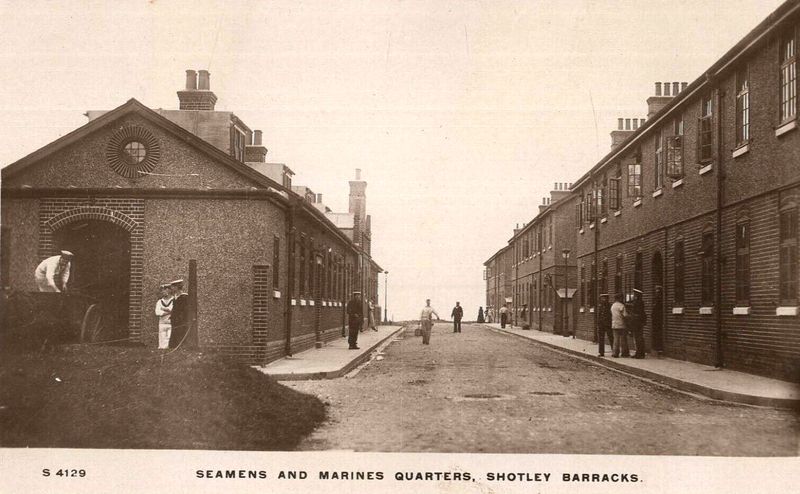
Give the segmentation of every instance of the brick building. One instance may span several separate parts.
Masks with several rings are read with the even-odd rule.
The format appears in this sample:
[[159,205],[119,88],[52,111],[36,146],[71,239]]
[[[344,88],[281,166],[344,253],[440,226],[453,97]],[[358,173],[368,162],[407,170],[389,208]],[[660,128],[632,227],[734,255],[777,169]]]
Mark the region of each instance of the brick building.
[[634,287],[642,290],[649,315],[658,295],[655,287],[660,287],[664,315],[659,328],[650,316],[645,331],[648,347],[662,348],[667,356],[790,380],[800,379],[800,327],[798,291],[798,209],[800,205],[800,133],[798,126],[797,46],[800,40],[800,2],[790,1],[783,4],[692,83],[655,83],[655,94],[647,99],[648,119],[621,119],[612,136],[613,150],[570,186],[574,215],[562,234],[575,237],[574,261],[577,269],[576,335],[593,340],[595,333],[594,309],[599,292],[622,293],[629,298]]
[[[363,281],[381,271],[364,248],[353,240],[354,233],[338,228],[310,196],[293,193],[292,170],[284,164],[267,163],[261,132],[250,128],[231,112],[217,111],[207,71],[188,70],[185,90],[178,91],[179,110],[150,110],[133,99],[111,111],[88,111],[89,123],[2,169],[2,283],[5,288],[34,291],[33,272],[39,261],[65,248],[74,252],[72,286],[100,300],[106,325],[118,335],[155,346],[157,321],[153,312],[159,284],[177,278],[187,278],[189,261],[196,261],[199,346],[233,355],[257,365],[343,335],[346,302],[352,290],[361,289],[377,301],[377,287]],[[350,193],[364,203],[363,187]],[[355,224],[355,235],[363,235],[360,224]]]

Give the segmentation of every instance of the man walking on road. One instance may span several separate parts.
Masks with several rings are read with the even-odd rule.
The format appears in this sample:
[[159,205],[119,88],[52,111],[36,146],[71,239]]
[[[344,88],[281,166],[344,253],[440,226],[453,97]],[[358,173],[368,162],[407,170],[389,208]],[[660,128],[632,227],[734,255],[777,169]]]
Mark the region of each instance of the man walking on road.
[[420,323],[422,330],[422,344],[429,345],[433,322],[431,317],[435,315],[437,320],[441,319],[438,314],[430,305],[430,299],[426,299],[426,306],[421,310]]
[[454,328],[454,333],[461,333],[461,320],[463,317],[463,308],[460,306],[460,302],[457,301],[456,304],[451,313],[451,317],[453,318]]
[[598,325],[598,355],[602,357],[604,356],[605,346],[605,336],[608,335],[610,345],[613,349],[614,343],[614,336],[612,332],[612,323],[611,306],[608,299],[609,295],[604,293],[600,295],[600,301],[598,307],[598,313],[597,317]]
[[499,312],[500,316],[501,328],[505,328],[508,321],[508,314],[509,310],[507,306],[508,305],[504,305],[500,308]]
[[634,298],[631,309],[631,319],[632,323],[630,329],[632,332],[634,337],[636,348],[636,352],[633,358],[640,359],[645,359],[645,344],[643,332],[643,328],[646,322],[647,317],[642,296],[642,291],[634,288]]
[[615,300],[610,309],[612,329],[614,338],[613,341],[613,350],[612,357],[616,358],[620,356],[620,349],[622,352],[622,357],[629,357],[628,339],[626,334],[625,321],[627,314],[625,306],[622,302],[623,295],[619,293],[615,295]]
[[348,339],[349,349],[360,349],[357,345],[358,334],[362,328],[363,322],[363,305],[360,291],[354,291],[352,297],[348,302],[346,307],[348,316]]

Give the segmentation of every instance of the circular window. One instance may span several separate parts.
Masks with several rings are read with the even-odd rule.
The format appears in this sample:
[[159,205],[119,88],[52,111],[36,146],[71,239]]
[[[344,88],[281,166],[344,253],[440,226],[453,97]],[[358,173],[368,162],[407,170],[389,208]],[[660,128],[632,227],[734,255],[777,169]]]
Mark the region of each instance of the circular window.
[[145,145],[138,141],[131,141],[126,144],[123,148],[123,155],[126,162],[130,165],[135,165],[141,162],[145,159],[146,155],[146,149]]
[[155,167],[160,157],[160,149],[158,140],[150,131],[143,127],[137,126],[120,127],[111,137],[106,148],[106,158],[109,165],[116,173],[128,178],[140,178],[149,174]]

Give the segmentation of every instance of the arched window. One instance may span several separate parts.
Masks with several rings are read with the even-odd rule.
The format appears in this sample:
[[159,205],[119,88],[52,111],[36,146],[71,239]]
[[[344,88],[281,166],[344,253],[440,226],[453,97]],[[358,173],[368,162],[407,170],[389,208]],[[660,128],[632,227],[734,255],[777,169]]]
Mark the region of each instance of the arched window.
[[736,304],[739,306],[749,306],[750,292],[750,222],[749,217],[746,212],[740,212],[735,228],[735,246],[736,250],[735,281],[735,286]]
[[712,305],[714,301],[714,249],[715,243],[713,230],[709,226],[702,232],[700,257],[701,259],[701,305]]
[[676,306],[680,306],[684,303],[685,289],[684,279],[685,271],[685,260],[684,241],[680,239],[675,242],[673,258],[674,266],[674,302]]

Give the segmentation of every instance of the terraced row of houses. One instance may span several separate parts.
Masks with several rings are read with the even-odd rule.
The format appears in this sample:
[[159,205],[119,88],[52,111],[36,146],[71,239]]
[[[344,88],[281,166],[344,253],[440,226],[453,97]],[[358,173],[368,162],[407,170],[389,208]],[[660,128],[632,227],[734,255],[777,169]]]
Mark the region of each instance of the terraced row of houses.
[[487,306],[495,310],[506,303],[512,310],[514,324],[591,340],[596,339],[596,307],[599,293],[631,295],[634,288],[642,290],[648,312],[661,303],[663,316],[649,319],[645,331],[648,348],[662,350],[666,356],[794,381],[800,379],[800,298],[798,294],[800,239],[800,131],[798,127],[798,44],[800,40],[800,2],[786,1],[692,83],[655,83],[653,96],[647,99],[648,118],[620,118],[612,136],[612,150],[572,183],[557,184],[530,221],[515,229],[508,242],[485,262]]

